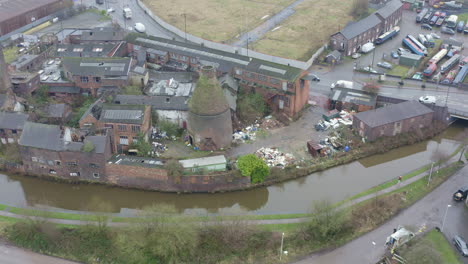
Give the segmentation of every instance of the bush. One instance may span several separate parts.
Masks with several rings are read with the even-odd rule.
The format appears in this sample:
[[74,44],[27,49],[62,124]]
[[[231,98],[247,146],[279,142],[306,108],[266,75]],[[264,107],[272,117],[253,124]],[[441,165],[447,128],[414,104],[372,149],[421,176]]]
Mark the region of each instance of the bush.
[[83,146],[82,150],[85,152],[89,152],[88,153],[93,151],[95,148],[94,144],[90,141],[86,141]]
[[177,137],[181,135],[181,130],[178,126],[178,125],[171,122],[167,120],[160,120],[158,124],[159,129],[162,131],[166,132],[167,136],[172,137],[172,136],[176,136]]
[[251,183],[260,183],[264,182],[266,176],[268,176],[270,171],[269,168],[264,161],[253,154],[248,154],[238,158],[237,165],[243,176],[251,177]]
[[174,177],[178,177],[183,175],[184,168],[183,167],[178,160],[170,159],[172,160],[168,160],[165,164],[164,167],[167,171],[168,176]]
[[75,112],[70,120],[67,124],[68,126],[73,127],[78,127],[79,125],[79,121],[86,111],[94,101],[93,102],[93,98],[88,98],[87,100],[83,102],[80,108]]
[[152,147],[150,143],[146,140],[144,135],[140,132],[137,136],[137,142],[133,141],[129,148],[132,149],[137,149],[138,151],[138,156],[147,157],[151,156]]
[[256,93],[251,93],[241,92],[239,95],[237,105],[237,112],[239,117],[242,122],[250,124],[256,120],[262,118],[267,112],[267,106],[263,98],[260,94]]

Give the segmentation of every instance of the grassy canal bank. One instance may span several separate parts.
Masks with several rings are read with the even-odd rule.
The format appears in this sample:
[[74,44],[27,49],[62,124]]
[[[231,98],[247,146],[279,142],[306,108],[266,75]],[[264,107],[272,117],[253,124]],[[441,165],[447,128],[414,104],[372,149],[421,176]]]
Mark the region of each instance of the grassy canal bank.
[[[40,218],[23,220],[0,216],[3,236],[16,245],[28,248],[38,252],[90,263],[97,258],[102,259],[101,263],[145,263],[162,261],[164,263],[217,263],[221,262],[226,263],[277,263],[277,250],[281,232],[286,232],[288,243],[284,245],[289,254],[283,261],[291,261],[296,257],[327,248],[337,247],[376,228],[403,209],[408,207],[438,186],[462,167],[464,163],[454,162],[441,169],[433,175],[433,180],[427,186],[427,174],[413,182],[393,191],[353,205],[342,210],[336,210],[334,205],[323,203],[314,204],[311,214],[286,215],[281,218],[292,218],[303,217],[301,222],[275,224],[247,223],[246,219],[279,219],[278,215],[268,216],[193,218],[181,215],[165,214],[175,211],[169,207],[155,207],[145,209],[140,218],[131,225],[113,228],[108,225],[108,221],[121,220],[103,215],[86,215],[87,221],[94,221],[81,226],[59,225],[50,223]],[[1,204],[0,209],[30,215],[36,213],[22,208],[10,208]],[[324,225],[324,221],[330,221],[317,216],[324,213],[340,220],[330,226]],[[83,217],[62,213],[52,216],[73,219]],[[167,244],[182,243],[180,247],[168,248]],[[202,219],[209,220],[209,224],[196,224]],[[179,232],[190,233],[195,239],[189,238]],[[162,232],[164,236],[156,238],[154,234]],[[222,221],[229,221],[228,226]],[[148,236],[141,235],[148,232]],[[128,244],[138,245],[133,247]]]

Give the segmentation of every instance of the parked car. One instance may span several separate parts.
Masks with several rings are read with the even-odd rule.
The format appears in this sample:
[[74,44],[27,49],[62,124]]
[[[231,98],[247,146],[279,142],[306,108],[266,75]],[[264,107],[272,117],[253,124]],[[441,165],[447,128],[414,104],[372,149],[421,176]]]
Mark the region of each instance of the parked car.
[[436,97],[434,96],[423,96],[419,98],[419,102],[423,103],[434,104],[436,103]]
[[447,27],[442,27],[441,29],[441,33],[452,35],[456,34],[455,33],[455,32],[454,30]]
[[378,73],[378,72],[369,66],[362,68],[363,71],[374,73]]
[[404,53],[411,53],[408,49],[400,48],[399,47],[397,51],[399,55],[402,55]]
[[311,76],[312,81],[315,81],[320,82],[320,79],[317,75],[313,74],[309,74],[310,78]]
[[108,9],[107,10],[108,15],[109,14],[115,12],[115,9],[111,8],[110,8]]
[[432,37],[435,39],[440,39],[441,38],[438,34],[434,33],[431,33]]
[[463,238],[459,237],[461,236],[456,235],[453,239],[453,243],[457,249],[464,257],[468,257],[468,247],[466,243]]
[[395,59],[398,59],[399,57],[398,53],[394,51],[391,51],[391,57]]
[[387,69],[391,69],[393,68],[392,64],[391,64],[387,62],[380,62],[376,64],[378,65],[377,66]]
[[96,4],[104,4],[104,0],[96,0]]
[[421,27],[421,29],[432,30],[432,26],[428,24],[422,24]]
[[351,57],[354,59],[357,59],[362,56],[361,55],[360,53],[354,53],[354,55],[353,53]]
[[456,201],[461,201],[466,199],[468,195],[468,186],[467,186],[460,188],[458,191],[453,194],[453,199]]

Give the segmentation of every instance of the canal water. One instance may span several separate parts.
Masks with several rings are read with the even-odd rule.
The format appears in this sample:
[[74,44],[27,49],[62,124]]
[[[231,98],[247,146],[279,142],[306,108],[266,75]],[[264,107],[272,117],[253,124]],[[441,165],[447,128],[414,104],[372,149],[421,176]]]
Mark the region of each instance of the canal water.
[[165,203],[174,205],[180,212],[191,214],[254,214],[300,213],[307,212],[314,201],[319,200],[339,201],[379,184],[395,178],[401,175],[430,163],[434,152],[442,152],[451,155],[458,145],[454,138],[462,131],[466,124],[461,122],[454,124],[441,135],[431,140],[393,150],[384,154],[377,155],[301,178],[268,187],[239,192],[212,194],[178,194],[133,190],[97,185],[75,185],[45,181],[34,178],[19,176],[0,175],[0,203],[15,206],[28,206],[56,208],[70,210],[101,210],[104,203],[108,211],[117,212],[125,212],[129,209],[137,209],[155,204]]

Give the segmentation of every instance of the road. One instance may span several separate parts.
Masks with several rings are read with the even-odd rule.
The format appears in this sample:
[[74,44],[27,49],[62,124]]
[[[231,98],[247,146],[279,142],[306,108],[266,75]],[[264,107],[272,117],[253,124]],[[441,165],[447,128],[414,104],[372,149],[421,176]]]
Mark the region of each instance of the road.
[[0,241],[0,263],[5,264],[76,264],[78,263],[58,258],[48,256],[39,254],[20,248],[8,245]]
[[[468,166],[465,167],[425,197],[393,218],[385,224],[374,230],[352,241],[341,247],[331,251],[319,254],[315,254],[293,263],[296,264],[323,264],[352,263],[369,264],[376,263],[379,257],[384,253],[385,247],[385,238],[399,225],[416,228],[418,231],[421,227],[426,230],[436,227],[441,227],[443,218],[448,205],[451,205],[447,212],[444,230],[443,231],[447,238],[451,239],[456,233],[468,239],[468,225],[466,225],[468,217],[468,210],[463,203],[455,203],[452,199],[452,194],[462,185],[466,185],[468,181]],[[463,263],[468,264],[468,258],[464,258]],[[372,242],[376,243],[375,247]]]
[[[83,0],[82,3],[87,6],[93,6],[99,9],[104,10],[111,8],[116,11],[110,14],[113,20],[117,22],[125,28],[133,27],[135,23],[141,23],[145,25],[147,34],[159,37],[172,39],[173,37],[177,40],[182,41],[182,39],[177,35],[169,31],[156,22],[147,14],[139,7],[135,0],[106,0],[104,4],[100,5],[96,4],[95,0]],[[128,6],[132,11],[132,19],[125,19],[123,16],[123,10],[124,6]]]

